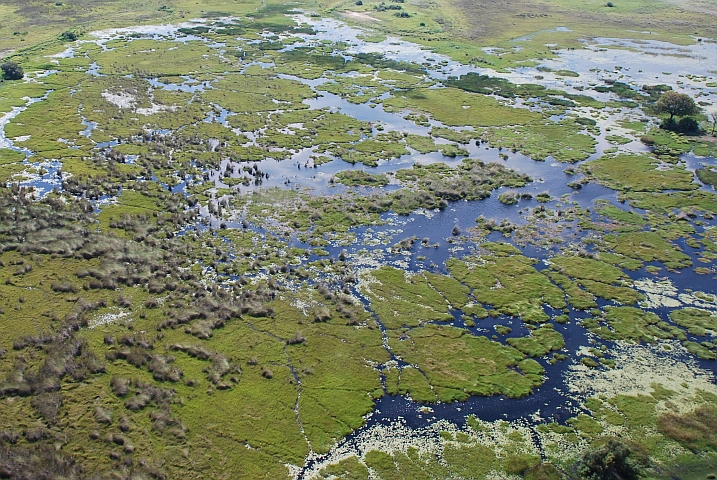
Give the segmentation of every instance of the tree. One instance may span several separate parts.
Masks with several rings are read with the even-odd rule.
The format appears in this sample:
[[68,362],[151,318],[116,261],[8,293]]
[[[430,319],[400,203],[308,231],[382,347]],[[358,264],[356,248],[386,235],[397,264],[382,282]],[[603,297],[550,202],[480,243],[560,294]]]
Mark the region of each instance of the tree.
[[697,114],[700,109],[689,95],[672,91],[668,91],[661,95],[655,104],[655,109],[658,114],[663,113],[670,113],[670,118],[667,123],[672,124],[674,116],[684,116]]
[[4,79],[13,80],[18,80],[23,78],[24,74],[22,67],[15,62],[6,62],[0,66],[0,69],[2,69],[2,75]]
[[711,133],[712,136],[715,136],[715,131],[717,127],[717,111],[716,111],[709,113],[709,119],[712,124],[712,128]]

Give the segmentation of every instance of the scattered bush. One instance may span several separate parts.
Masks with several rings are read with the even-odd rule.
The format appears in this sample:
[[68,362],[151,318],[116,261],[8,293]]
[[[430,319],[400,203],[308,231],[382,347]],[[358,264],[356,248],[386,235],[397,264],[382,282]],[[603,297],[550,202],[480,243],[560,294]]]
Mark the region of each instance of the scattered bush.
[[45,428],[41,427],[30,428],[26,429],[23,433],[26,440],[31,443],[35,443],[48,437],[49,433]]
[[500,194],[498,198],[501,204],[510,205],[517,204],[519,199],[519,195],[513,191],[508,192],[504,192]]
[[285,342],[289,345],[295,345],[303,343],[307,340],[301,333],[297,331],[294,336]]
[[105,424],[111,424],[113,419],[112,412],[106,409],[99,407],[95,407],[95,418],[98,423]]
[[178,382],[183,375],[183,372],[178,368],[171,365],[174,361],[174,357],[158,355],[152,355],[148,365],[148,370],[153,373],[153,378],[158,381],[165,381]]
[[128,400],[125,404],[126,408],[133,411],[141,410],[150,404],[151,398],[150,396],[144,393],[141,393],[134,396]]
[[32,398],[30,403],[50,426],[56,422],[58,413],[62,403],[60,394],[56,392],[46,392]]
[[72,457],[64,454],[50,445],[39,445],[8,448],[0,445],[0,478],[11,478],[15,480],[47,480],[61,478],[65,480],[77,480],[82,478],[80,468]]
[[122,397],[126,396],[129,392],[130,384],[130,380],[116,375],[111,378],[110,385],[113,391],[118,397]]
[[16,444],[19,439],[19,434],[14,431],[5,430],[1,430],[0,433],[0,446],[4,443],[12,444],[12,445]]
[[325,322],[331,319],[331,314],[328,308],[322,306],[314,309],[313,314],[313,320],[318,323]]
[[119,420],[119,422],[118,426],[121,431],[126,433],[130,431],[131,427],[129,421],[129,419],[124,415],[122,415]]
[[558,468],[551,464],[541,464],[533,467],[526,471],[524,475],[524,480],[561,480],[566,477],[558,469]]
[[51,285],[51,289],[56,292],[61,293],[77,293],[78,290],[76,286],[75,286],[70,283],[63,283],[53,282]]

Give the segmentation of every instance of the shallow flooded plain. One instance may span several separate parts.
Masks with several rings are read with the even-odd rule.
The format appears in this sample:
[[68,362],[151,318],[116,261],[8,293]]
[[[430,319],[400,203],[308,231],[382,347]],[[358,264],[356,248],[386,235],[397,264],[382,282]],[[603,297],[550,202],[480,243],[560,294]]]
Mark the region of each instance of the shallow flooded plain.
[[714,137],[678,135],[661,129],[652,106],[663,91],[686,92],[709,111],[716,99],[715,43],[703,39],[687,47],[654,41],[594,38],[534,65],[497,69],[458,61],[397,37],[382,37],[334,19],[271,11],[262,15],[200,18],[179,24],[102,30],[47,51],[23,80],[2,89],[0,128],[0,276],[0,396],[4,403],[0,439],[22,452],[41,451],[39,463],[64,462],[69,473],[101,477],[114,470],[127,477],[334,478],[572,478],[581,473],[590,452],[616,437],[650,478],[694,478],[714,470],[714,433],[695,424],[715,422],[717,327],[715,196],[709,174],[716,166]]

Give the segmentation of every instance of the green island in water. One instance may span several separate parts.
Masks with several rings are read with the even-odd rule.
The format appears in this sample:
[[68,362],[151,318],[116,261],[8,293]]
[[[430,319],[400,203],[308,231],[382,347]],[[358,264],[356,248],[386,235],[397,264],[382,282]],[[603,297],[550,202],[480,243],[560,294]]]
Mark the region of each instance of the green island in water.
[[540,480],[715,479],[717,466],[717,4],[712,0],[495,0],[0,0],[0,479],[372,479],[515,479]]

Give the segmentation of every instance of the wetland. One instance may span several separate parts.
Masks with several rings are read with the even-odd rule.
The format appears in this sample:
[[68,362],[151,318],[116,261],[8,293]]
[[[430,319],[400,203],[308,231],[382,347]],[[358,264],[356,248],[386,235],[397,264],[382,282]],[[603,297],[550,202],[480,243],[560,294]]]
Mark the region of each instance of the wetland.
[[[632,478],[713,478],[717,471],[717,268],[717,196],[714,192],[717,148],[710,116],[716,113],[717,87],[715,12],[633,1],[580,15],[570,1],[555,2],[542,17],[530,3],[507,18],[498,5],[482,7],[495,35],[475,26],[474,7],[455,2],[251,3],[113,5],[102,1],[65,1],[51,6],[43,27],[28,19],[39,4],[0,1],[16,33],[0,28],[0,53],[24,69],[24,78],[0,82],[0,478],[543,479],[612,478],[601,468],[614,457]],[[678,92],[696,107],[688,116],[698,130],[680,134],[656,102],[667,92]],[[591,35],[585,23],[601,19]]]

